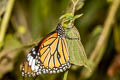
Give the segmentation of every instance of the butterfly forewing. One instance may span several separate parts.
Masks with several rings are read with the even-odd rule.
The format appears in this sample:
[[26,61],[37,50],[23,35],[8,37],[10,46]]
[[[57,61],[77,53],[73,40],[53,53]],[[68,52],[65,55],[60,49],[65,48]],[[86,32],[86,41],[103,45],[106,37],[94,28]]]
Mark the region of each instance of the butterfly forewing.
[[46,36],[35,48],[33,48],[27,56],[27,58],[25,59],[22,71],[23,76],[35,76],[40,74],[51,73],[49,74],[53,73],[57,73],[62,72],[69,68],[70,68],[69,58],[69,54],[65,38],[64,30],[60,24],[59,24],[56,29],[56,30]]

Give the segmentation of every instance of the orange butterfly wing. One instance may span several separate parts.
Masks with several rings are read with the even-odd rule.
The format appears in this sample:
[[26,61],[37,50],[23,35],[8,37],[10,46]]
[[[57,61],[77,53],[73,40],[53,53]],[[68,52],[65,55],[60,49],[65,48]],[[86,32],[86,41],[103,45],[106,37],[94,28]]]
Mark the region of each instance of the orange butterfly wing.
[[[22,75],[25,76],[35,76],[40,74],[51,73],[57,73],[62,72],[69,68],[70,68],[69,58],[69,54],[66,42],[64,35],[64,33],[61,26],[58,25],[58,29],[57,27],[56,30],[53,32],[47,35],[38,45],[39,46],[34,47],[29,53],[27,56],[27,57],[24,62],[22,70]],[[61,32],[62,30],[62,34]]]
[[[40,57],[41,55],[40,59],[44,66],[47,67],[51,68],[52,70],[55,66],[57,68],[58,67],[62,64],[65,64],[69,59],[69,55],[66,42],[65,38],[58,38],[57,36],[55,37],[55,36],[51,38],[50,36],[49,40],[44,41],[44,43],[42,45],[43,48],[40,47]],[[56,34],[58,33],[53,33]]]

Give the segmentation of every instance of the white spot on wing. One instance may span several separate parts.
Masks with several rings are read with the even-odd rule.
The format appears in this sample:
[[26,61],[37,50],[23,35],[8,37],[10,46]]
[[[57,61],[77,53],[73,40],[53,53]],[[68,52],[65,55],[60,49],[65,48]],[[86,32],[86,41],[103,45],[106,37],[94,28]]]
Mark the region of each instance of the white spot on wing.
[[34,48],[31,50],[34,51],[36,49]]
[[31,57],[32,56],[28,56],[27,60],[30,61]]
[[35,59],[33,59],[31,69],[32,67],[33,72],[35,69]]
[[33,50],[33,54],[36,54],[35,50],[34,52]]
[[39,68],[38,66],[35,66],[35,72],[37,72]]
[[32,55],[29,61],[29,65],[33,64],[32,63],[33,58]]
[[30,53],[26,56],[29,57],[30,57],[31,53]]

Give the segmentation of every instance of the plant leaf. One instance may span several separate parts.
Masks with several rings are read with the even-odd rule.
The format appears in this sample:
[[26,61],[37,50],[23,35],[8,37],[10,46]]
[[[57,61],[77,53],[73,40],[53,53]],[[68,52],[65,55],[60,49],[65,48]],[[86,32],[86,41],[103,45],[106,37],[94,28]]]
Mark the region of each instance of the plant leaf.
[[71,40],[67,39],[67,42],[69,51],[70,59],[70,63],[81,66],[84,66],[90,69],[89,65],[88,67],[88,62],[86,54],[83,46],[80,39],[80,35],[77,29],[75,28],[77,27],[73,27],[72,29],[67,31],[66,29],[66,34],[71,38],[79,38],[79,40]]

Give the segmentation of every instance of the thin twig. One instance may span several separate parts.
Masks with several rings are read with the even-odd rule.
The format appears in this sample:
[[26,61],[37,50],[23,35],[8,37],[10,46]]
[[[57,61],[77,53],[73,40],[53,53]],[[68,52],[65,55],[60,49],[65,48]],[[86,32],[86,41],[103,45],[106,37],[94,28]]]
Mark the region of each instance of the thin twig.
[[96,58],[98,51],[99,53],[100,48],[102,48],[102,46],[105,42],[109,35],[110,29],[112,28],[112,24],[116,13],[119,6],[120,1],[118,0],[114,0],[113,3],[110,8],[109,13],[105,22],[104,27],[104,28],[97,43],[96,47],[93,51],[91,56],[90,57],[91,60],[94,60]]
[[119,36],[119,31],[117,23],[114,22],[113,32],[114,38],[115,48],[118,54],[119,53],[120,55],[120,42],[119,38],[120,34]]
[[110,33],[112,28],[112,24],[115,17],[115,15],[120,4],[120,1],[118,0],[113,0],[113,2],[110,7],[107,18],[106,19],[103,27],[104,27],[102,32],[99,38],[95,48],[91,54],[89,61],[93,61],[91,62],[94,63],[91,67],[91,71],[93,72],[90,72],[84,69],[83,70],[81,75],[84,76],[81,78],[89,78],[92,74],[98,65],[98,64],[102,58],[103,55],[107,44]]
[[79,1],[80,0],[73,1],[75,0],[72,0],[73,6],[72,13],[74,16],[76,9],[76,7]]
[[8,4],[6,10],[6,11],[1,24],[0,35],[0,49],[2,47],[4,38],[5,36],[6,30],[8,26],[8,24],[12,10],[14,3],[15,0],[8,0]]
[[0,62],[2,58],[3,58],[10,53],[17,51],[24,50],[31,47],[35,45],[36,44],[28,44],[30,45],[26,45],[19,47],[21,48],[16,48],[9,50],[5,52],[1,52],[0,57]]

